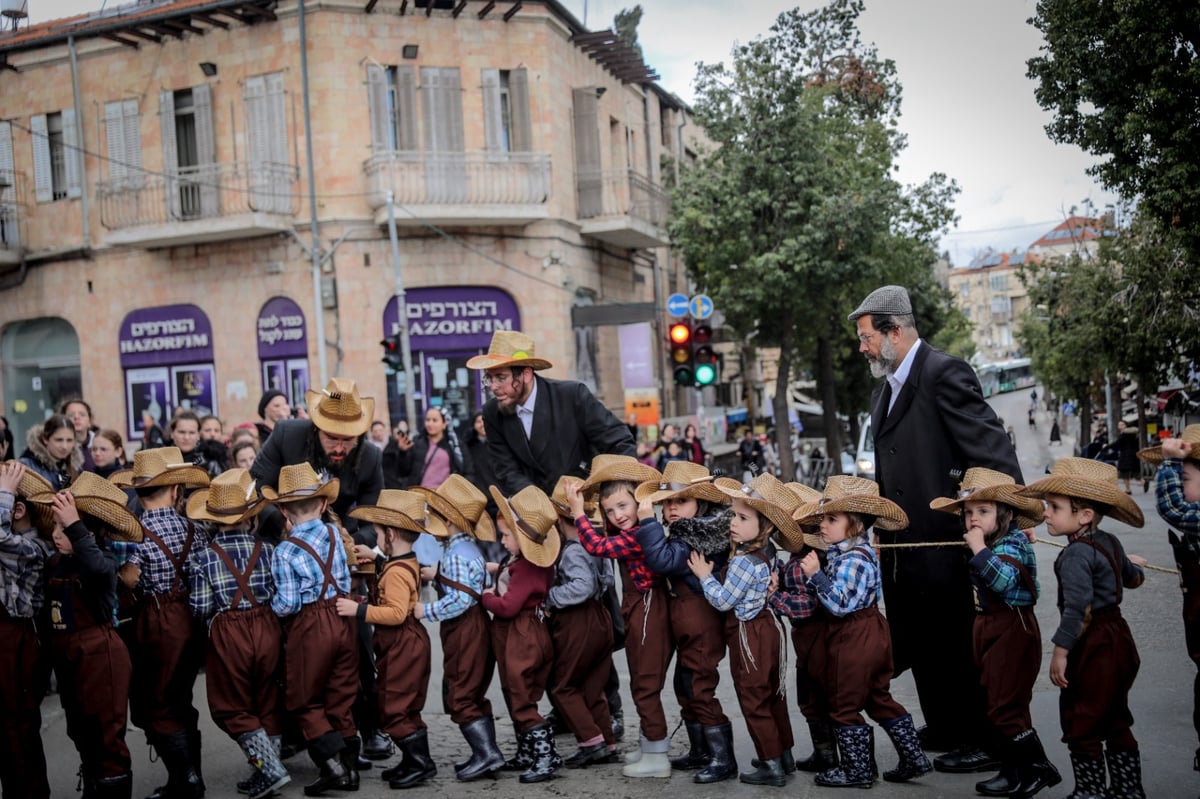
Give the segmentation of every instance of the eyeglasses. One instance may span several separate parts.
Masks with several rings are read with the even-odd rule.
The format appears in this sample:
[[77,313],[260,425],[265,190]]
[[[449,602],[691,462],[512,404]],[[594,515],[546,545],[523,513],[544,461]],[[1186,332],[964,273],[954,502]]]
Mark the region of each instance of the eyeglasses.
[[483,383],[488,386],[498,386],[503,385],[513,377],[512,373],[507,371],[493,374],[484,374],[482,378]]
[[863,344],[869,343],[876,335],[885,334],[894,328],[888,327],[881,328],[869,334],[858,334],[857,339]]

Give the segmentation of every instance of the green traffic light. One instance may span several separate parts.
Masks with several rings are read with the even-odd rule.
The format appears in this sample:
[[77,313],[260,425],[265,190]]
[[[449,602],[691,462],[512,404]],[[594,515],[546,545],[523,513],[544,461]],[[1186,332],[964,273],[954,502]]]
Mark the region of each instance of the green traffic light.
[[716,370],[712,364],[701,364],[696,367],[695,372],[695,382],[697,386],[705,386],[713,384],[716,378]]

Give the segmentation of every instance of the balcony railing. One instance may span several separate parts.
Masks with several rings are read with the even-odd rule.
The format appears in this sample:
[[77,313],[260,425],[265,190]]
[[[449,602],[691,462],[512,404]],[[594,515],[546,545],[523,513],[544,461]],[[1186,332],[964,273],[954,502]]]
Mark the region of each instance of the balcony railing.
[[[386,206],[387,191],[391,191],[397,204],[411,209],[422,218],[455,222],[526,223],[546,216],[545,205],[550,193],[551,161],[548,153],[475,151],[459,152],[378,151],[363,164],[368,181],[372,208],[380,209]],[[396,214],[398,224],[413,224],[414,216],[401,211]]]
[[0,264],[15,260],[19,261],[23,245],[22,229],[24,222],[24,175],[13,170],[0,169]]
[[630,170],[609,171],[582,171],[577,176],[578,217],[585,222],[581,229],[585,234],[622,246],[636,248],[663,246],[668,243],[665,227],[669,214],[669,195],[645,176]]
[[299,175],[297,167],[286,164],[225,162],[181,168],[167,175],[142,174],[97,182],[96,188],[102,223],[109,230],[117,231],[131,228],[207,220],[251,214],[294,215],[298,209],[297,183]]

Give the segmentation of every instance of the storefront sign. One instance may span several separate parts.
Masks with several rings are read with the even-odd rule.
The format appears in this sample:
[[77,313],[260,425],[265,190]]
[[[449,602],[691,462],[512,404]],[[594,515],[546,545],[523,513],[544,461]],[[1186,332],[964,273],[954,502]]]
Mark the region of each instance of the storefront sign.
[[213,361],[212,326],[202,310],[195,305],[185,304],[135,310],[127,314],[120,327],[119,338],[120,365],[125,369]]
[[[412,350],[487,350],[494,330],[520,330],[520,316],[515,300],[507,293],[497,288],[477,286],[461,287],[435,287],[411,289],[406,292],[406,306],[410,329],[410,346]],[[384,338],[398,333],[397,302],[393,296],[386,306],[383,314]]]
[[305,318],[299,306],[293,300],[283,297],[274,297],[264,304],[258,316],[257,325],[258,356],[260,360],[272,360],[307,356],[307,346]]

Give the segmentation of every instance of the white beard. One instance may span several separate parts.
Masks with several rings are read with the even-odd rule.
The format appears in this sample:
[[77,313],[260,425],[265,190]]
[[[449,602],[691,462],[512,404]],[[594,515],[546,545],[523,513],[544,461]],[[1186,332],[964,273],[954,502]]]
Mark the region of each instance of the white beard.
[[869,365],[872,376],[876,378],[883,378],[894,372],[898,364],[898,360],[896,351],[890,340],[885,335],[880,348],[880,354],[877,359],[869,361]]

